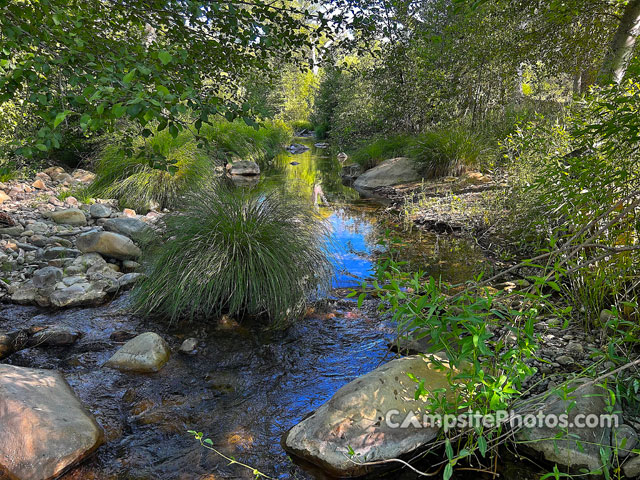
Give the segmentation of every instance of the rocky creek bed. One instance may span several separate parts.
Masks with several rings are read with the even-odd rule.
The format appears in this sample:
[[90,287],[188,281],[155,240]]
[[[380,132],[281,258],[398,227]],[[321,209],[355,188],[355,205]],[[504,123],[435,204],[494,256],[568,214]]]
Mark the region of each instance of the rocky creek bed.
[[[29,182],[12,182],[1,186],[0,262],[3,270],[0,291],[0,349],[4,371],[0,381],[0,422],[15,440],[45,447],[30,450],[40,458],[52,459],[39,469],[24,469],[30,459],[17,460],[10,443],[1,443],[0,464],[17,479],[50,479],[66,471],[64,479],[144,479],[167,478],[196,479],[251,477],[251,471],[232,466],[216,454],[200,447],[186,430],[202,430],[220,451],[278,478],[321,477],[319,468],[335,475],[354,475],[370,471],[346,460],[343,451],[349,445],[372,459],[412,454],[425,449],[435,437],[432,431],[420,436],[389,436],[377,421],[384,409],[410,406],[410,386],[396,372],[425,369],[424,358],[410,355],[424,350],[424,345],[404,343],[399,350],[409,356],[400,359],[391,351],[396,327],[377,314],[377,299],[368,299],[360,310],[340,289],[285,331],[269,332],[257,325],[240,325],[230,318],[211,319],[205,324],[169,325],[129,314],[127,289],[138,277],[139,234],[151,232],[160,212],[138,215],[106,200],[84,206],[74,198],[58,199],[61,188],[89,182],[92,174],[51,169]],[[532,361],[539,371],[528,383],[532,396],[549,390],[594,361],[592,352],[606,348],[606,334],[598,331],[584,332],[578,325],[567,329],[554,317],[541,317],[534,327],[542,342],[540,361]],[[354,226],[341,209],[328,217],[342,243],[350,245],[348,255],[359,258],[357,277],[366,275],[375,238],[367,238],[368,251],[359,252],[353,242],[371,236],[371,232],[353,234]],[[575,443],[566,445],[559,457],[542,441],[531,456],[574,466],[592,465],[599,452],[576,453]],[[616,432],[591,430],[585,434],[607,443],[627,437],[627,449],[636,440],[640,422],[630,411],[620,417],[625,426]],[[71,428],[60,433],[72,441],[46,442],[61,417],[89,435],[79,438]],[[628,457],[622,471],[631,478],[640,474],[640,457]],[[39,428],[26,431],[19,421],[33,409],[47,413],[31,422]],[[284,449],[316,466],[305,470],[289,458]],[[594,399],[580,405],[596,413],[604,407]],[[531,467],[516,478],[536,478],[539,469]],[[579,394],[582,399],[598,398],[598,391]],[[493,335],[508,337],[507,328],[496,328]],[[517,286],[511,281],[494,287],[509,290]],[[605,362],[598,367],[604,373],[616,367]],[[388,389],[375,388],[379,381],[390,380]],[[291,168],[305,164],[303,153]],[[400,399],[393,382],[400,384]]]

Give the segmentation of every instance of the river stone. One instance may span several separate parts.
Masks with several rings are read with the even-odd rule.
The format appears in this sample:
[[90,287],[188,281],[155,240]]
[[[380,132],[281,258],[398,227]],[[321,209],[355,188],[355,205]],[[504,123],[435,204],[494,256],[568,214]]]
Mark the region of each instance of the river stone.
[[95,203],[91,205],[89,212],[92,218],[106,218],[110,216],[112,212],[111,208],[107,205],[99,203]]
[[131,239],[123,235],[111,232],[88,232],[77,237],[76,241],[76,245],[79,250],[84,253],[96,252],[105,256],[123,260],[135,258],[141,255],[141,250]]
[[357,178],[361,175],[363,170],[361,165],[355,163],[353,164],[346,165],[341,168],[340,175],[342,180],[345,185],[352,185]]
[[80,268],[82,272],[86,272],[88,269],[97,265],[104,265],[107,263],[102,256],[98,253],[93,252],[84,254],[74,259],[72,266]]
[[623,464],[622,468],[624,475],[628,478],[640,478],[640,456],[636,455],[629,459]]
[[91,414],[87,412],[61,374],[55,371],[26,368],[9,365],[0,365],[0,430],[2,437],[0,444],[0,471],[5,470],[10,479],[29,480],[43,480],[54,479],[95,451],[104,441],[103,431]]
[[11,200],[11,197],[7,194],[4,191],[0,190],[0,204]]
[[28,340],[28,346],[33,347],[62,346],[66,346],[74,344],[80,337],[80,333],[64,327],[53,326],[53,327],[46,328],[30,336]]
[[447,368],[437,366],[427,358],[415,355],[394,360],[351,382],[339,389],[330,400],[286,433],[283,439],[283,447],[290,453],[320,467],[332,475],[343,477],[360,476],[371,472],[374,467],[355,463],[345,455],[351,447],[359,457],[374,461],[396,458],[426,446],[438,436],[439,428],[435,426],[420,428],[393,428],[386,423],[385,416],[391,409],[401,412],[392,420],[402,422],[409,412],[421,412],[425,405],[424,400],[415,400],[416,383],[407,376],[408,372],[425,381],[425,389],[450,388],[446,376]]
[[57,307],[69,307],[89,305],[96,305],[105,300],[107,293],[100,285],[93,283],[83,282],[74,284],[70,286],[59,290],[55,290],[50,296],[50,300],[53,305]]
[[[594,428],[585,427],[579,428],[570,426],[566,429],[558,427],[550,427],[543,424],[530,427],[524,427],[517,431],[515,439],[524,449],[529,451],[551,463],[555,463],[576,472],[583,468],[596,472],[602,468],[602,460],[600,454],[601,444],[606,450],[611,444],[611,428],[598,426]],[[540,411],[543,416],[568,414],[569,425],[574,423],[576,415],[580,414],[589,415],[605,415],[607,412],[609,393],[601,387],[591,384],[580,384],[576,382],[571,387],[573,391],[567,394],[567,401],[549,391],[540,397],[535,411],[528,409],[518,413],[531,413],[537,415]],[[556,439],[557,435],[561,434],[562,438]]]
[[229,169],[229,175],[255,176],[260,174],[260,169],[257,163],[252,161],[246,160],[240,160],[233,163]]
[[103,224],[103,228],[108,231],[114,232],[128,237],[134,239],[136,239],[150,230],[147,224],[136,218],[121,217],[119,218],[110,218]]
[[638,441],[638,434],[631,426],[624,424],[623,424],[614,429],[612,443],[618,450],[618,456],[621,458],[628,456],[631,451],[636,448]]
[[179,353],[181,353],[189,355],[193,355],[197,353],[198,341],[196,338],[186,338],[182,343],[179,349]]
[[48,266],[35,271],[33,274],[32,279],[33,285],[37,288],[48,288],[54,286],[58,282],[62,280],[63,274],[62,270],[56,267]]
[[367,193],[378,187],[383,187],[412,182],[419,181],[421,177],[415,162],[407,157],[397,157],[383,162],[371,169],[358,176],[353,185],[355,189],[361,193]]
[[124,371],[144,373],[156,372],[160,370],[168,360],[170,355],[170,349],[164,340],[157,334],[153,332],[148,332],[139,335],[129,341],[122,347],[104,364],[109,367]]
[[68,209],[55,211],[51,213],[51,219],[55,222],[59,224],[64,224],[78,226],[85,226],[87,222],[85,215],[82,211],[76,208],[70,208]]
[[42,257],[47,260],[61,259],[66,258],[74,258],[78,256],[81,252],[79,250],[70,248],[62,247],[51,247],[44,250],[42,254]]

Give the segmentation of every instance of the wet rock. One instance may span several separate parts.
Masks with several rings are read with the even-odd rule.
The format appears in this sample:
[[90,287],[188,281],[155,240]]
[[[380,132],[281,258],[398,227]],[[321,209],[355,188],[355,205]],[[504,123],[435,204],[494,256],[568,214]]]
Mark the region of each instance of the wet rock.
[[136,258],[140,256],[142,252],[138,246],[134,244],[132,240],[126,236],[111,232],[90,232],[78,236],[76,240],[76,245],[79,250],[84,253],[88,253],[95,252],[105,256],[123,260],[128,259]]
[[257,163],[252,161],[246,160],[240,160],[233,163],[229,169],[229,175],[254,176],[260,174],[260,169]]
[[62,327],[50,327],[37,332],[30,336],[28,340],[28,346],[32,347],[37,346],[47,347],[54,346],[54,347],[71,345],[77,342],[81,335],[78,333]]
[[308,146],[302,144],[296,143],[294,143],[286,147],[286,149],[289,153],[296,154],[300,154],[305,152],[310,149],[309,148]]
[[170,350],[167,344],[158,334],[152,332],[148,332],[137,336],[129,341],[122,347],[106,362],[105,366],[117,369],[121,371],[145,373],[156,372],[160,370],[168,360],[170,356]]
[[69,307],[89,305],[96,305],[104,301],[108,293],[103,289],[101,285],[85,282],[81,282],[53,292],[50,297],[51,303],[57,307]]
[[182,343],[179,349],[179,353],[190,355],[195,355],[197,352],[198,340],[194,338],[186,338]]
[[122,330],[117,330],[119,331],[114,331],[110,336],[110,340],[114,341],[115,342],[123,343],[128,341],[137,336],[137,334],[133,332],[130,332]]
[[95,203],[91,205],[89,212],[92,218],[106,218],[110,216],[112,212],[111,208],[107,205],[99,203]]
[[399,157],[384,161],[375,167],[366,171],[356,179],[353,185],[358,192],[366,194],[371,192],[374,188],[391,186],[399,184],[417,181],[421,179],[421,175],[419,172],[415,162],[411,159],[404,157]]
[[[424,447],[437,438],[439,430],[436,426],[401,428],[392,428],[395,422],[401,423],[410,412],[420,412],[425,406],[424,400],[415,400],[416,383],[407,376],[408,372],[425,381],[425,389],[448,388],[447,367],[438,367],[422,356],[410,356],[392,361],[342,387],[330,400],[321,406],[312,414],[290,430],[285,436],[283,445],[287,451],[304,459],[339,477],[361,476],[370,472],[376,467],[354,463],[346,454],[351,447],[358,457],[373,461],[396,458]],[[392,417],[389,425],[386,420],[387,412],[394,410],[400,413]]]
[[121,217],[119,218],[111,218],[106,221],[103,226],[105,230],[123,235],[135,240],[139,238],[151,230],[147,224],[136,218],[131,218]]
[[63,274],[62,270],[56,267],[48,266],[35,271],[32,277],[33,286],[41,289],[53,287],[56,283],[62,280]]
[[72,466],[80,462],[98,448],[104,441],[103,431],[91,414],[87,412],[61,374],[55,371],[39,370],[8,365],[0,365],[0,430],[2,434],[0,445],[0,470],[6,470],[10,478],[24,480],[46,480],[56,478]]
[[348,159],[348,155],[346,153],[342,152],[341,152],[337,154],[336,158],[342,163],[346,161]]
[[76,208],[70,208],[68,209],[55,211],[51,213],[51,219],[55,222],[59,224],[73,225],[80,226],[85,226],[87,222],[85,215],[82,211]]
[[544,459],[549,462],[564,466],[573,471],[577,471],[582,468],[586,468],[591,471],[596,471],[602,469],[603,461],[600,452],[601,446],[607,447],[611,445],[611,428],[604,426],[578,428],[575,426],[576,415],[603,415],[607,413],[609,395],[607,391],[601,387],[591,384],[580,384],[576,382],[570,387],[574,390],[567,394],[568,399],[564,400],[550,390],[540,398],[535,411],[528,409],[519,413],[530,413],[536,415],[540,412],[541,418],[551,418],[567,414],[569,427],[565,429],[556,425],[552,427],[542,422],[532,427],[523,427],[515,434],[516,441],[526,450]]

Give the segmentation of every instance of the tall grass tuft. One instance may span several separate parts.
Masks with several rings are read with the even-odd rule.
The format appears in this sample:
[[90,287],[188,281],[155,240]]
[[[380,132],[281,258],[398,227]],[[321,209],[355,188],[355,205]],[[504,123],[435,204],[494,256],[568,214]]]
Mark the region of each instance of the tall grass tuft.
[[472,133],[463,127],[458,126],[454,127],[442,128],[426,132],[414,138],[406,153],[417,162],[425,178],[434,178],[451,175],[455,176],[460,174],[467,168],[479,166],[485,159],[487,155],[485,143],[481,137]]
[[[214,164],[202,150],[198,149],[196,141],[190,132],[183,131],[174,139],[167,130],[163,130],[146,139],[139,137],[134,140],[134,146],[142,149],[144,156],[129,156],[116,144],[108,145],[101,153],[96,164],[96,179],[91,186],[91,191],[96,197],[117,198],[122,206],[144,211],[154,206],[165,208],[176,206],[181,196],[198,186],[203,179],[213,174]],[[168,164],[174,165],[177,169],[173,174],[166,169],[153,168],[150,164],[148,155],[159,155],[164,156]]]
[[371,142],[360,148],[351,154],[351,159],[355,162],[359,164],[365,169],[369,169],[374,167],[378,164],[385,160],[405,155],[407,147],[410,141],[411,137],[404,135],[399,135],[388,138],[379,138]]
[[164,316],[171,320],[182,318],[208,318],[225,313],[236,316],[263,316],[269,318],[274,325],[280,325],[304,311],[307,298],[319,289],[328,287],[332,274],[332,268],[327,248],[327,232],[323,223],[308,204],[301,203],[276,192],[266,193],[243,189],[233,190],[221,185],[211,185],[189,195],[183,212],[169,215],[163,220],[164,233],[160,241],[145,250],[146,279],[139,284],[133,295],[136,310]]

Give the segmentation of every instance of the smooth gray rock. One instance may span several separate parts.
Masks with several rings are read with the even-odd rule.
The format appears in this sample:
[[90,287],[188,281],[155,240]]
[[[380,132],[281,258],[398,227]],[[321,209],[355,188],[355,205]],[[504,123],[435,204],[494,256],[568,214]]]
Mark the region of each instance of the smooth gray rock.
[[48,480],[58,477],[72,466],[80,462],[96,450],[104,441],[104,433],[93,417],[84,407],[60,373],[55,371],[34,369],[0,364],[0,430],[2,437],[0,444],[0,470],[7,470],[10,479],[29,480]]
[[122,347],[106,362],[105,366],[117,369],[121,371],[144,373],[158,372],[168,360],[170,356],[170,349],[164,340],[157,334],[153,332],[148,332],[137,336],[129,341]]
[[[584,468],[597,473],[602,467],[602,460],[600,454],[600,445],[611,446],[612,429],[604,426],[578,428],[574,426],[569,426],[566,430],[557,426],[551,427],[544,423],[530,427],[522,427],[515,435],[516,440],[524,449],[529,451],[551,463],[556,463],[574,471]],[[601,387],[589,383],[581,384],[575,382],[572,387],[567,399],[562,399],[559,395],[549,392],[539,398],[535,409],[528,408],[518,413],[530,413],[536,415],[540,412],[542,418],[568,414],[568,425],[575,425],[576,415],[603,415],[607,413],[609,393]],[[561,434],[561,438],[555,437]]]
[[613,430],[612,445],[615,445],[618,450],[618,456],[621,458],[625,458],[634,449],[635,449],[638,443],[638,434],[632,427],[626,424],[623,424]]
[[194,338],[186,338],[182,343],[179,349],[179,353],[188,355],[192,355],[197,354],[198,340]]
[[120,217],[118,218],[111,218],[105,221],[103,225],[105,230],[121,234],[135,240],[141,238],[141,236],[150,232],[151,230],[147,224],[136,218]]
[[260,170],[259,165],[255,162],[247,160],[234,161],[229,170],[229,175],[254,176],[260,174]]
[[105,256],[123,260],[136,258],[140,256],[142,252],[138,246],[129,238],[123,235],[106,231],[108,232],[88,232],[77,237],[76,241],[76,245],[79,250],[84,253],[90,253],[94,252]]
[[353,185],[355,189],[361,193],[368,193],[375,188],[391,186],[399,184],[418,181],[422,178],[414,161],[406,157],[397,157],[383,162],[371,169],[358,176]]
[[89,212],[92,218],[106,218],[110,216],[112,212],[112,208],[107,205],[99,203],[95,203],[90,206]]
[[50,247],[45,249],[42,253],[42,257],[47,260],[61,259],[66,258],[74,258],[78,256],[81,252],[76,249],[64,247]]
[[107,294],[102,285],[86,282],[80,282],[59,290],[55,290],[50,297],[51,304],[57,307],[69,307],[91,305],[95,305],[99,304],[105,300]]
[[33,286],[41,289],[53,287],[56,283],[62,280],[63,276],[62,270],[56,267],[48,266],[35,271],[32,277]]
[[58,224],[62,224],[78,226],[83,226],[87,224],[87,221],[84,213],[80,210],[76,208],[70,208],[68,209],[55,211],[51,213],[51,219]]

